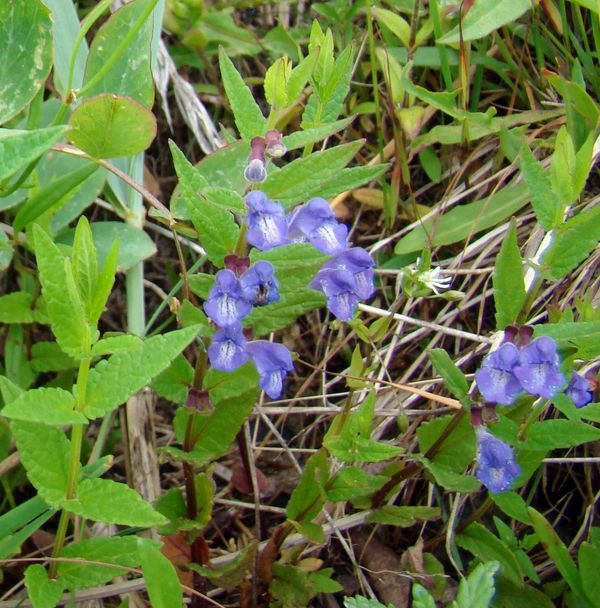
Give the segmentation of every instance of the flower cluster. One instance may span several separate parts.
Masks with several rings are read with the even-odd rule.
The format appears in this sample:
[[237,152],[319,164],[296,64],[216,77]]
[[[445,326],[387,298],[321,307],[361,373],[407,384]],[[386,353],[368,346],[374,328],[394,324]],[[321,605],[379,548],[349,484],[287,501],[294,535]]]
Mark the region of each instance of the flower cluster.
[[273,265],[268,262],[260,261],[245,269],[245,264],[239,264],[236,258],[230,261],[231,267],[239,271],[244,269],[239,276],[230,268],[223,269],[216,274],[215,281],[204,304],[204,310],[209,318],[218,326],[208,350],[208,355],[212,365],[216,369],[224,371],[233,371],[251,359],[260,375],[259,386],[272,398],[278,398],[281,394],[285,377],[292,368],[291,354],[285,346],[262,340],[249,341],[244,334],[241,322],[251,311],[254,306],[262,306],[279,300],[279,285],[275,277]]
[[518,396],[524,392],[549,399],[556,395],[565,383],[565,377],[561,371],[556,342],[551,338],[543,336],[526,345],[519,346],[511,342],[505,342],[496,350],[491,353],[483,360],[481,368],[475,374],[476,382],[479,390],[487,402],[505,405],[512,405]]
[[286,244],[295,243],[311,243],[319,252],[334,256],[325,263],[308,286],[326,295],[328,308],[338,320],[347,321],[352,318],[359,302],[370,297],[374,291],[374,263],[369,253],[360,247],[350,247],[348,240],[348,230],[346,226],[338,222],[327,201],[321,198],[315,198],[304,204],[299,206],[287,215],[280,204],[268,198],[263,192],[253,191],[247,195],[246,202],[248,209],[246,238],[250,244],[261,250],[266,250]]

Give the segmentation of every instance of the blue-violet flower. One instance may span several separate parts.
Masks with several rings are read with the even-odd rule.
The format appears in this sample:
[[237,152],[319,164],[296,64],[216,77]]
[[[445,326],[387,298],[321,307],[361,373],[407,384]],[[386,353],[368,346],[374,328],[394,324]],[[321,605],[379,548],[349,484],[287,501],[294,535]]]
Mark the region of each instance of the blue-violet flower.
[[528,393],[550,399],[555,395],[565,382],[564,376],[560,370],[560,360],[558,355],[556,342],[550,337],[542,336],[521,349],[519,355],[519,364],[513,367],[513,372],[520,382],[522,386]]
[[293,368],[291,353],[284,345],[262,340],[247,342],[246,351],[250,356],[260,376],[259,383],[260,388],[266,392],[268,396],[274,399],[278,398],[281,394],[283,390],[283,383],[286,376]]
[[265,162],[265,151],[266,143],[264,137],[254,137],[251,141],[251,151],[249,156],[247,165],[244,172],[244,178],[248,181],[255,183],[260,183],[265,181],[267,177],[267,174]]
[[592,385],[588,379],[573,371],[572,377],[564,392],[573,402],[576,407],[579,408],[583,407],[594,401],[594,394]]
[[283,207],[278,203],[269,199],[262,191],[252,191],[247,195],[245,200],[249,210],[247,218],[247,228],[246,238],[249,243],[261,250],[267,250],[285,244],[287,241],[288,228]]
[[512,405],[518,396],[523,390],[521,383],[513,371],[519,362],[519,349],[512,343],[508,342],[503,344],[484,358],[481,368],[476,372],[475,377],[478,388],[486,401],[506,405]]
[[327,306],[329,310],[335,317],[341,321],[347,321],[351,320],[353,316],[360,299],[357,293],[357,284],[353,273],[345,268],[326,268],[320,270],[309,284],[309,288],[322,292],[327,297]]
[[240,278],[240,282],[244,298],[254,306],[261,306],[280,300],[279,290],[278,292],[279,285],[274,275],[274,267],[270,262],[264,261],[258,261],[249,268]]
[[477,438],[477,469],[475,475],[492,493],[502,492],[510,488],[513,482],[521,474],[521,468],[515,461],[513,448],[493,435],[483,426],[478,426],[476,430]]
[[207,350],[209,359],[213,368],[222,371],[233,371],[245,363],[249,360],[249,355],[246,351],[247,342],[244,336],[241,324],[239,322],[218,330],[214,335],[211,343]]
[[355,285],[354,291],[361,300],[367,299],[372,296],[375,290],[374,283],[374,278],[375,274],[374,270],[375,264],[371,256],[365,249],[358,247],[354,247],[341,252],[332,259],[323,264],[321,270],[337,269],[341,268],[350,271],[354,277]]
[[328,254],[335,254],[347,249],[347,236],[348,230],[346,226],[338,222],[327,201],[321,198],[315,198],[305,204],[295,209],[288,218],[288,238],[293,242],[310,242],[318,251]]
[[240,321],[248,315],[252,308],[252,304],[243,298],[242,288],[238,279],[232,271],[227,269],[223,269],[216,274],[215,281],[209,293],[208,299],[203,306],[204,310],[210,319],[216,323],[219,327],[225,327],[230,326]]

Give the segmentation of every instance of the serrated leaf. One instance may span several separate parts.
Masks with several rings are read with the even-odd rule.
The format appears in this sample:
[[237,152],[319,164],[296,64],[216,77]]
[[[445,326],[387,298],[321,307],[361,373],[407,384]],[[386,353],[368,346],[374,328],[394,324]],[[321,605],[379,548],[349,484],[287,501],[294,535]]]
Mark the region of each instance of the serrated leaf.
[[389,169],[388,163],[375,166],[367,166],[344,168],[339,171],[337,177],[326,184],[316,192],[321,198],[330,199],[343,192],[357,188],[362,185],[379,178]]
[[[156,120],[152,112],[136,100],[111,94],[103,94],[84,101],[72,114],[69,123],[71,127],[68,137],[71,142],[95,158],[114,158],[132,156],[147,149],[156,135]],[[123,137],[123,132],[127,132],[127,137]]]
[[525,302],[526,294],[522,268],[522,263],[517,240],[516,224],[513,220],[502,243],[495,263],[493,276],[494,298],[496,313],[496,326],[500,331],[507,326],[515,323]]
[[63,500],[63,508],[77,515],[96,521],[113,524],[148,527],[165,524],[167,520],[159,513],[136,492],[124,484],[106,479],[84,479],[77,485],[76,498]]
[[[475,458],[476,446],[475,434],[467,416],[463,415],[462,420],[445,439],[433,458],[435,462],[458,473],[462,473],[472,462]],[[453,415],[439,417],[430,421],[420,424],[417,430],[420,451],[424,454],[437,442],[453,419]]]
[[145,542],[138,538],[138,551],[147,591],[153,608],[175,608],[183,605],[183,595],[175,567],[166,556],[162,554],[158,548]]
[[360,140],[352,143],[340,145],[324,151],[314,153],[306,157],[299,158],[284,166],[281,170],[271,173],[266,181],[262,186],[262,190],[271,198],[278,201],[287,208],[301,201],[306,201],[317,193],[331,180],[337,177],[338,172],[350,162],[364,142]]
[[280,300],[271,304],[261,307],[255,307],[245,320],[244,325],[253,327],[256,336],[261,336],[288,326],[300,316],[325,304],[325,299],[321,293],[306,287],[321,266],[328,258],[314,249],[310,244],[294,244],[279,247],[263,252],[253,249],[250,253],[251,262],[254,263],[259,260],[266,260],[273,264],[279,285]]
[[0,392],[5,405],[10,403],[22,395],[25,391],[19,386],[6,377],[4,376],[0,376]]
[[77,225],[75,232],[72,256],[73,272],[78,291],[84,303],[89,318],[93,301],[96,288],[96,284],[98,273],[98,265],[96,252],[89,223],[86,217],[82,216]]
[[280,109],[285,108],[288,104],[288,93],[287,95],[288,82],[291,72],[291,64],[286,55],[277,59],[268,69],[265,75],[264,84],[265,97],[268,103],[275,109]]
[[97,277],[96,287],[89,313],[90,318],[90,322],[96,325],[103,312],[114,283],[119,257],[119,241],[115,241],[109,249],[104,261],[104,265]]
[[30,0],[26,2],[0,2],[0,56],[7,59],[0,63],[0,125],[14,116],[31,101],[39,89],[43,87],[52,65],[52,48],[51,21],[49,11],[39,0]]
[[304,146],[321,141],[329,136],[338,132],[347,127],[353,120],[354,116],[342,119],[316,127],[294,132],[283,137],[282,142],[289,151],[304,147]]
[[386,505],[371,512],[367,518],[367,522],[372,523],[377,523],[402,527],[409,527],[415,524],[419,520],[424,521],[439,518],[440,514],[440,509],[436,507]]
[[36,489],[41,497],[51,506],[59,508],[66,496],[71,446],[69,441],[62,430],[39,423],[14,421],[11,426],[22,463],[26,470],[29,480]]
[[65,125],[27,131],[19,130],[0,129],[0,180],[4,180],[41,155],[61,139],[68,129]]
[[288,78],[287,87],[287,91],[288,103],[292,103],[297,99],[304,89],[311,75],[318,57],[317,53],[309,53],[292,71]]
[[33,304],[33,296],[25,292],[14,292],[0,297],[0,323],[31,323],[35,320],[32,308]]
[[36,422],[54,426],[68,425],[87,422],[86,417],[75,411],[75,399],[72,393],[59,388],[47,387],[28,390],[9,404],[1,411],[2,415],[13,420]]
[[435,369],[443,378],[448,389],[462,402],[468,402],[468,395],[469,385],[465,376],[461,371],[454,363],[448,354],[444,349],[435,348],[429,351],[429,357]]
[[139,336],[132,335],[126,334],[128,335],[110,336],[102,339],[95,343],[91,351],[91,356],[100,356],[119,353],[125,353],[133,351],[143,346],[144,342]]
[[523,584],[523,573],[514,552],[510,547],[481,524],[473,522],[456,537],[456,541],[459,546],[469,551],[483,562],[496,561],[500,564],[500,571],[502,575],[508,578],[517,585]]
[[351,466],[343,468],[327,485],[326,491],[327,499],[333,502],[343,501],[370,495],[380,488],[388,478],[383,475],[376,475],[370,474],[357,467]]
[[464,42],[482,38],[497,29],[516,20],[532,7],[530,0],[513,0],[499,3],[495,0],[478,0],[462,20],[462,30],[457,26],[436,41],[445,45],[458,43],[461,38]]
[[233,64],[222,48],[219,48],[219,64],[224,87],[233,113],[236,126],[242,139],[249,140],[256,136],[263,136],[266,131],[267,122],[252,94]]
[[197,333],[197,327],[191,327],[146,339],[140,348],[132,352],[114,354],[109,359],[101,361],[90,371],[89,375],[86,405],[83,413],[90,419],[104,416],[144,387],[155,377],[162,372],[179,353],[193,340]]
[[183,355],[178,355],[172,362],[151,384],[151,388],[160,395],[165,398],[174,403],[184,403],[188,395],[193,381],[194,373],[194,369],[188,361]]
[[[123,567],[133,568],[139,566],[138,540],[153,545],[157,544],[152,541],[132,536],[114,536],[110,537],[96,537],[83,540],[69,545],[62,550],[60,557],[78,561],[60,562],[58,568],[58,575],[68,589],[76,589],[105,584],[115,577],[124,575],[126,571]],[[107,565],[99,565],[85,562],[103,562]]]
[[427,470],[431,473],[438,484],[448,490],[460,492],[471,492],[477,490],[480,486],[480,482],[474,477],[469,476],[457,473],[453,470],[442,464],[432,462],[423,457],[414,456],[415,459],[422,463]]
[[55,608],[62,595],[64,587],[62,581],[58,580],[49,580],[47,570],[40,564],[33,564],[27,567],[24,577],[25,585],[27,589],[29,598],[34,608]]
[[543,264],[547,269],[549,277],[554,280],[558,280],[577,267],[596,247],[600,238],[600,205],[579,213],[557,229],[551,246],[542,259]]
[[59,345],[66,354],[78,360],[85,355],[90,343],[91,337],[83,304],[75,287],[72,270],[68,261],[49,237],[38,225],[34,225],[35,247],[40,280],[48,314],[53,331]]
[[[86,86],[113,56],[121,40],[134,28],[152,0],[137,0],[126,4],[113,13],[97,32],[90,47],[83,83],[85,97],[90,97],[104,93],[131,97],[148,108],[152,108],[154,97],[154,87],[151,70],[151,47],[153,32],[153,14],[148,15],[134,37],[102,79],[90,87]],[[128,127],[124,132],[131,133]]]
[[522,183],[506,187],[486,198],[475,202],[455,207],[440,217],[425,220],[397,243],[394,250],[396,254],[408,253],[438,246],[456,243],[498,224],[514,214],[528,202],[528,190],[526,184]]
[[173,141],[169,139],[169,146],[173,160],[175,170],[179,180],[178,187],[180,191],[179,195],[182,200],[183,205],[178,205],[185,207],[185,214],[183,214],[175,204],[173,199],[177,200],[175,193],[171,202],[171,211],[184,219],[189,219],[192,208],[198,204],[200,193],[204,191],[208,186],[208,182],[194,166],[189,161]]
[[205,205],[191,209],[191,215],[192,221],[198,233],[198,239],[205,250],[210,261],[220,269],[223,265],[225,256],[234,252],[238,239],[240,230],[232,214],[228,211],[212,205]]
[[499,567],[498,562],[490,562],[483,564],[479,564],[475,568],[467,577],[461,580],[456,598],[451,605],[452,608],[488,608],[495,592],[494,576]]
[[535,158],[528,145],[524,143],[520,150],[521,169],[530,194],[532,207],[533,207],[538,221],[547,231],[555,226],[561,219],[562,210],[567,202],[561,202],[552,186],[550,178],[544,169]]
[[573,420],[559,419],[538,421],[529,429],[529,435],[525,444],[527,448],[538,450],[574,447],[581,444],[600,439],[600,429],[584,423]]
[[329,465],[326,450],[320,450],[312,455],[306,463],[302,475],[291,496],[286,507],[286,515],[289,520],[301,522],[310,522],[319,514],[325,502],[324,493],[324,487],[328,480],[329,474]]
[[[556,194],[556,196],[562,203],[560,209],[564,209],[565,206],[573,203],[575,199],[574,183],[574,178],[576,170],[576,164],[575,151],[572,139],[568,132],[567,127],[563,125],[559,130],[556,137],[554,152],[550,169],[550,176],[553,190]],[[562,218],[558,217],[555,222],[557,226]]]

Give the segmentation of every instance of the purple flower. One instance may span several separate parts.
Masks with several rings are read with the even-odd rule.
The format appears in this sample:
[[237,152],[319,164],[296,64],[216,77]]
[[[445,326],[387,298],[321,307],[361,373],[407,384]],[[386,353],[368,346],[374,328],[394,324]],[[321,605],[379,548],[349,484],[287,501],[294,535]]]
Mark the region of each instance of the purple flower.
[[240,322],[218,330],[214,335],[211,343],[207,350],[209,359],[213,368],[223,371],[233,371],[249,360],[249,355],[246,351],[247,342],[243,334]]
[[281,395],[283,388],[283,382],[288,373],[293,369],[292,359],[290,352],[284,345],[261,340],[246,343],[246,351],[250,356],[260,376],[259,385],[272,399],[276,399]]
[[521,468],[515,461],[513,448],[493,435],[482,426],[478,426],[476,430],[477,438],[477,469],[475,475],[492,493],[502,492],[510,488],[513,482],[521,474]]
[[591,382],[586,378],[575,372],[573,372],[572,377],[564,392],[573,402],[576,407],[579,408],[583,407],[592,402],[593,402],[594,398],[593,388]]
[[519,349],[513,343],[507,342],[484,358],[481,368],[475,374],[477,386],[486,401],[506,405],[512,405],[517,397],[523,390],[521,384],[514,371],[519,362]]
[[342,321],[347,321],[351,320],[353,316],[360,299],[357,293],[357,283],[352,272],[344,268],[322,268],[315,276],[313,280],[308,284],[310,288],[321,292],[326,296],[328,309],[336,318]]
[[327,201],[321,198],[315,198],[294,210],[288,219],[288,238],[294,242],[310,242],[318,251],[328,254],[335,254],[347,249],[347,236],[348,230],[346,226],[338,222]]
[[538,338],[528,345],[522,348],[519,355],[519,363],[513,368],[513,372],[520,382],[522,386],[528,393],[549,399],[553,397],[565,382],[564,376],[560,370],[560,362],[555,341],[551,338],[544,336]]
[[239,280],[231,270],[223,269],[216,274],[215,282],[210,291],[208,299],[203,306],[204,310],[210,319],[216,323],[219,327],[228,327],[240,321],[250,313],[253,305],[244,299],[241,286]]
[[271,130],[266,133],[265,138],[266,151],[270,156],[275,158],[279,158],[286,154],[287,150],[285,145],[282,140],[282,134],[275,130]]
[[339,254],[324,264],[320,270],[338,269],[340,268],[350,271],[353,275],[355,283],[354,291],[360,299],[367,299],[372,296],[375,290],[374,283],[374,270],[375,264],[371,256],[365,249],[358,247],[354,247]]
[[278,291],[279,285],[274,275],[274,267],[270,262],[264,261],[258,261],[247,270],[240,278],[240,282],[244,298],[254,306],[262,306],[279,300],[280,296]]
[[253,191],[248,194],[245,199],[249,212],[247,218],[247,229],[246,238],[249,243],[261,250],[267,250],[286,243],[288,230],[284,208],[278,203],[271,200],[261,191]]
[[267,177],[265,162],[265,151],[266,143],[264,137],[254,137],[251,141],[251,151],[249,156],[247,165],[244,172],[244,178],[249,181],[255,183],[260,183],[265,181]]

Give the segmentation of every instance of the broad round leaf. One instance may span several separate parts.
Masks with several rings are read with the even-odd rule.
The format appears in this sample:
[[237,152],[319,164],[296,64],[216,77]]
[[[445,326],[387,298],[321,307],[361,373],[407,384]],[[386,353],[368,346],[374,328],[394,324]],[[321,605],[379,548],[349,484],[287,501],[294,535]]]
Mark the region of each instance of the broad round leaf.
[[69,134],[69,140],[74,144],[95,158],[114,158],[134,155],[144,150],[150,145],[156,134],[156,120],[153,114],[140,103],[129,97],[121,97],[109,94],[102,94],[84,102],[76,109],[71,117],[70,124],[72,128]]
[[52,25],[48,9],[38,0],[22,0],[13,2],[0,2],[0,57],[4,58],[0,64],[0,125],[11,118],[27,105],[44,84],[52,64],[52,40],[51,31]]

